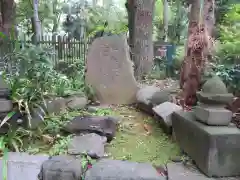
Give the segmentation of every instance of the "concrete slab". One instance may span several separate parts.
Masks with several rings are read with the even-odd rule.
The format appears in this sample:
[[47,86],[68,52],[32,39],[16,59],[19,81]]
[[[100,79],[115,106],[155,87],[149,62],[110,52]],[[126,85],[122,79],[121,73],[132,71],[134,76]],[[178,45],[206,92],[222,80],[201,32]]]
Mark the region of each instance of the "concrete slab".
[[[26,153],[15,153],[9,152],[7,158],[8,156],[6,171],[7,169],[7,180],[36,180],[40,171],[42,163],[49,158],[48,157],[47,155],[30,155]],[[4,162],[1,158],[0,163],[0,170],[1,168],[0,175],[0,180],[4,180],[3,173]]]
[[167,164],[168,176],[168,180],[239,180],[239,177],[235,177],[217,178],[210,178],[201,173],[196,167],[192,165],[188,165],[186,166],[181,163],[169,163]]
[[165,102],[161,104],[157,106],[156,106],[153,108],[152,109],[155,114],[155,118],[156,116],[157,118],[161,123],[165,128],[166,126],[167,132],[171,133],[171,130],[170,130],[172,126],[172,116],[173,112],[183,109],[181,107],[173,103],[169,102]]
[[240,150],[240,131],[238,128],[231,126],[208,126],[204,124],[197,121],[196,120],[193,112],[187,112],[179,111],[173,113],[173,118],[172,123],[176,138],[177,142],[180,146],[196,163],[200,170],[204,172],[207,176],[211,177],[216,176],[216,177],[239,176],[240,174],[240,158],[239,154]]

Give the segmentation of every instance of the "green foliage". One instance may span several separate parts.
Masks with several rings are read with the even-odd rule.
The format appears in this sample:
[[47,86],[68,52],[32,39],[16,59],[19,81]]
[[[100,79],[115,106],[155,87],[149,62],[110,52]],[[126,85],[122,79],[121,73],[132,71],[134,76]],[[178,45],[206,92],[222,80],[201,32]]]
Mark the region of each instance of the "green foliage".
[[230,91],[234,93],[236,93],[240,92],[240,65],[234,65],[230,66],[222,65],[218,65],[214,67],[214,70],[218,76],[222,78],[224,82],[227,86]]
[[218,48],[215,57],[218,62],[226,64],[236,64],[240,62],[240,34],[239,30],[240,26],[239,21],[240,23],[240,4],[236,4],[229,7],[230,10],[225,15],[223,19],[223,23],[219,26],[220,30],[220,35],[219,39],[221,43]]

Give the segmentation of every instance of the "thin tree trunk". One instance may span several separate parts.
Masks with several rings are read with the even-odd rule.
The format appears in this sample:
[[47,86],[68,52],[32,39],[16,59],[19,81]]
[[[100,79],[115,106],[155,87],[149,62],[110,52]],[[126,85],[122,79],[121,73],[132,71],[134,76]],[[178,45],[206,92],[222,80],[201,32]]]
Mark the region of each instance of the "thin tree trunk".
[[34,35],[33,38],[33,43],[36,44],[37,44],[39,40],[41,37],[41,23],[39,19],[38,12],[38,0],[33,0],[33,16],[32,20],[33,30]]
[[163,2],[163,8],[164,6],[163,11],[163,17],[164,31],[164,37],[163,39],[166,43],[168,40],[168,30],[169,16],[168,18],[169,14],[169,8],[168,1],[166,0],[161,1]]

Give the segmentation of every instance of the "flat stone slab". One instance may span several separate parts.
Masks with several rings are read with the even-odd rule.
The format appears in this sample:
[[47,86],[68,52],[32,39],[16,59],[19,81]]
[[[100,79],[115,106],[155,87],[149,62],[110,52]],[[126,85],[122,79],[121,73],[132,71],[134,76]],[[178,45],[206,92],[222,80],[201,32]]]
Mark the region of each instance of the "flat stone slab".
[[173,103],[169,102],[165,102],[159,105],[154,107],[153,110],[163,121],[162,121],[167,127],[171,127],[172,125],[172,116],[173,112],[183,109],[181,107]]
[[85,180],[166,180],[166,177],[160,175],[152,165],[147,163],[139,163],[126,161],[114,160],[106,159],[102,159],[95,164],[87,171],[85,176]]
[[[42,164],[41,171],[38,176],[39,180],[79,180],[81,179],[82,171],[82,167],[81,160],[71,156],[61,155],[59,156],[54,156],[49,159]],[[34,180],[36,179],[31,179]]]
[[193,159],[200,170],[204,172],[207,176],[212,177],[240,176],[240,158],[239,154],[240,150],[240,130],[233,126],[208,126],[204,124],[197,121],[195,117],[193,112],[188,112],[178,111],[173,113],[173,119],[172,123],[177,142],[184,151]]
[[72,155],[78,155],[86,153],[91,157],[94,158],[100,158],[104,156],[104,148],[107,141],[107,138],[103,136],[98,135],[94,133],[90,133],[92,134],[87,134],[80,136],[75,136],[70,143],[68,147],[68,153]]
[[168,163],[167,166],[168,176],[168,180],[239,180],[239,177],[235,177],[219,178],[210,178],[201,173],[195,166],[191,165],[185,166],[181,163]]
[[[7,180],[36,180],[40,171],[42,163],[47,160],[48,160],[49,157],[46,155],[30,155],[26,153],[14,153],[10,152],[9,154],[8,152],[7,168],[6,166],[7,174]],[[3,166],[4,162],[1,158],[0,167],[1,171],[0,172],[0,180],[4,180],[3,177]]]
[[197,120],[207,124],[210,125],[214,125],[227,126],[231,122],[232,116],[233,115],[231,111],[228,110],[223,107],[213,106],[204,105],[200,105],[196,107],[194,111],[196,116]]

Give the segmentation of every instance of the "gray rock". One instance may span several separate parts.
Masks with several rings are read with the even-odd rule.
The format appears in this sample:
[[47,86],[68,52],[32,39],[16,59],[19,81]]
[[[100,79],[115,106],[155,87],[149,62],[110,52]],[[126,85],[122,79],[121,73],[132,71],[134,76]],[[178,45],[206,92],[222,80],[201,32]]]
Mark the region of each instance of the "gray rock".
[[12,101],[10,100],[4,99],[0,99],[0,113],[6,112],[10,112],[12,110],[13,106]]
[[69,144],[68,149],[68,153],[72,155],[78,155],[86,153],[91,157],[94,158],[100,158],[104,156],[104,147],[107,141],[107,138],[103,136],[103,137],[98,135],[94,133],[90,133],[92,134],[87,134],[80,136],[75,136],[71,141]]
[[65,156],[61,155],[63,156],[56,156],[52,157],[48,160],[42,163],[41,171],[39,174],[39,180],[79,180],[81,179],[82,171],[81,160],[75,158],[70,156]]
[[138,106],[138,107],[144,111],[145,111],[151,114],[153,113],[152,110],[153,107],[158,105],[167,101],[169,101],[170,93],[169,91],[165,90],[161,90],[160,88],[153,86],[146,86],[139,90],[136,95]]
[[233,113],[232,112],[228,110],[223,107],[211,106],[205,105],[202,105],[198,106],[194,109],[195,115],[198,121],[202,122],[209,125],[214,125],[227,126],[231,122]]
[[85,108],[88,103],[88,99],[86,97],[82,97],[75,96],[71,97],[70,97],[66,99],[66,105],[69,109],[74,110],[80,110]]
[[43,123],[44,119],[44,118],[46,114],[47,113],[45,109],[43,108],[37,107],[39,108],[35,108],[31,110],[31,117],[32,115],[31,124],[31,129],[35,129],[41,125]]
[[172,116],[173,112],[183,109],[181,107],[173,103],[169,102],[165,102],[159,105],[154,107],[153,110],[155,114],[160,118],[157,119],[159,119],[161,123],[169,129],[172,127]]
[[47,112],[51,114],[52,113],[60,113],[61,111],[65,111],[67,108],[66,103],[66,99],[65,99],[61,97],[57,97],[55,98],[54,98],[46,100],[46,106],[47,106],[46,108]]
[[178,111],[173,113],[173,119],[172,123],[174,131],[176,136],[176,140],[180,147],[182,149],[193,159],[200,170],[210,177],[216,176],[217,177],[236,176],[240,175],[240,159],[239,155],[240,147],[240,133],[239,129],[235,127],[221,126],[209,126],[204,124],[197,121],[193,112],[188,112]]
[[93,113],[97,112],[99,108],[92,106],[88,106],[87,111],[91,113]]
[[10,90],[9,86],[7,84],[2,77],[1,75],[0,77],[0,98],[4,98],[9,99],[11,93]]
[[139,163],[126,161],[103,159],[94,164],[92,168],[87,171],[85,176],[85,180],[137,180],[166,180],[166,178],[160,175],[152,165],[147,163]]
[[[44,161],[48,159],[48,156],[42,155],[30,155],[26,153],[14,153],[10,152],[9,154],[8,152],[7,168],[6,166],[7,174],[7,180],[36,180],[40,171],[41,167],[41,165]],[[4,162],[5,161],[1,160],[0,165],[0,170],[1,168],[0,175],[0,179],[4,180],[3,179],[3,172]]]
[[63,129],[64,130],[71,133],[78,133],[85,132],[94,133],[98,134],[102,136],[106,136],[108,141],[108,142],[112,140],[115,134],[117,125],[117,119],[113,117],[105,116],[85,116],[83,117],[80,116],[76,117],[66,125]]

